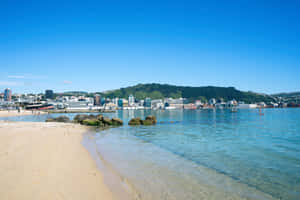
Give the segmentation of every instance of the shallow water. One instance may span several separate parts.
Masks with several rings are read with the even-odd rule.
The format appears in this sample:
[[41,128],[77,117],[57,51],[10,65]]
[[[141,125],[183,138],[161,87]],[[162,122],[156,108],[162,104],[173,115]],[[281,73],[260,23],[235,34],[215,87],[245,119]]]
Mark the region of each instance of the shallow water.
[[[144,117],[153,113],[158,119],[158,124],[154,126],[147,126],[131,127],[127,125],[99,132],[93,137],[97,150],[108,166],[117,172],[120,177],[127,182],[132,189],[136,199],[238,199],[242,198],[251,199],[289,199],[293,200],[300,199],[300,109],[263,109],[264,116],[260,116],[256,109],[249,110],[240,110],[236,113],[232,113],[228,110],[195,110],[191,111],[185,110],[159,111],[143,110],[137,111],[131,110],[114,113],[106,113],[107,116],[119,117],[126,122],[133,117]],[[34,117],[24,116],[21,121],[38,121],[46,116]],[[13,118],[13,120],[20,120],[20,118]]]

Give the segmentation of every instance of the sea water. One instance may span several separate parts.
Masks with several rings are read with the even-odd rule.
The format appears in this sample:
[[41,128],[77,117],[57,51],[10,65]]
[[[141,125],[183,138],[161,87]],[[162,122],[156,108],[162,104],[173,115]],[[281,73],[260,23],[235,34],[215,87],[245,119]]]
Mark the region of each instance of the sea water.
[[139,117],[143,118],[148,115],[155,115],[158,120],[158,124],[154,126],[124,126],[99,132],[95,135],[95,140],[98,151],[109,164],[132,184],[135,189],[140,192],[141,199],[232,199],[236,198],[261,199],[289,199],[293,200],[300,199],[300,109],[267,109],[263,110],[264,115],[260,115],[257,109],[238,110],[235,114],[228,110],[209,110],[135,111],[120,111],[112,116],[122,118],[126,124],[132,117]]
[[[218,110],[209,109],[205,110],[172,110],[168,111],[130,110],[104,114],[110,117],[118,117],[124,120],[125,126],[109,129],[93,133],[93,137],[89,137],[94,142],[96,150],[104,165],[116,174],[127,186],[135,199],[161,199],[165,200],[200,199],[289,199],[293,200],[300,199],[300,109],[263,109],[264,115],[260,115],[257,109],[251,109],[239,110],[233,113],[228,110]],[[134,117],[139,117],[143,118],[148,115],[156,115],[159,124],[152,126],[128,126],[127,122]],[[21,121],[29,121],[31,117],[25,115]],[[14,120],[19,120],[15,116]]]

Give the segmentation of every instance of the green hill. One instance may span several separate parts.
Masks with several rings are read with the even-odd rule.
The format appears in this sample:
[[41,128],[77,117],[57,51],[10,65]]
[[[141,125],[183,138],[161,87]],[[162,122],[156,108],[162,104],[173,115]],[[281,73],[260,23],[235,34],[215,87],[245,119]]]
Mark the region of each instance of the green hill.
[[271,96],[278,97],[288,97],[286,98],[293,97],[300,96],[300,92],[292,92],[288,93],[282,93],[274,94]]
[[224,101],[230,100],[234,99],[238,101],[245,101],[246,103],[259,102],[263,101],[266,102],[275,101],[269,95],[265,95],[251,92],[246,92],[240,91],[232,87],[215,87],[213,86],[199,87],[177,86],[165,84],[157,84],[154,83],[150,84],[140,84],[130,87],[122,88],[104,93],[102,94],[106,97],[112,98],[117,97],[124,98],[128,98],[129,95],[132,94],[138,99],[144,99],[149,96],[152,99],[158,99],[168,97],[176,98],[183,97],[193,101],[197,99],[203,100],[207,100],[211,98],[215,98],[218,99],[223,98]]

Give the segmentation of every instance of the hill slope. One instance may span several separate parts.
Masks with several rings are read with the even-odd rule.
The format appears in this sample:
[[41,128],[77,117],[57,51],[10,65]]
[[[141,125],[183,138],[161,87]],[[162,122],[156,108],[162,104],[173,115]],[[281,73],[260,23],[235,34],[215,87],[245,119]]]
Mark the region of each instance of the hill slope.
[[151,84],[140,84],[130,87],[122,88],[104,93],[103,95],[110,98],[118,97],[123,98],[128,98],[129,95],[132,94],[138,99],[143,99],[149,97],[153,99],[157,99],[167,97],[171,97],[176,98],[183,97],[188,99],[192,101],[196,100],[196,99],[207,100],[211,98],[223,98],[225,101],[234,99],[240,101],[244,101],[247,103],[264,101],[265,102],[269,102],[273,100],[269,95],[264,95],[251,92],[246,92],[240,91],[232,87],[215,87],[213,86],[199,87],[177,86],[165,84],[157,84],[153,83]]

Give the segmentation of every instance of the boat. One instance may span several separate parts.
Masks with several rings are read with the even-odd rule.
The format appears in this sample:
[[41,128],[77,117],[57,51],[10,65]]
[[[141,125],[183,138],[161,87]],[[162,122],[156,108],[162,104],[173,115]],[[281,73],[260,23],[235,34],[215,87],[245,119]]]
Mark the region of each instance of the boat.
[[28,105],[24,108],[27,110],[47,110],[54,109],[54,106],[51,104],[32,104]]

